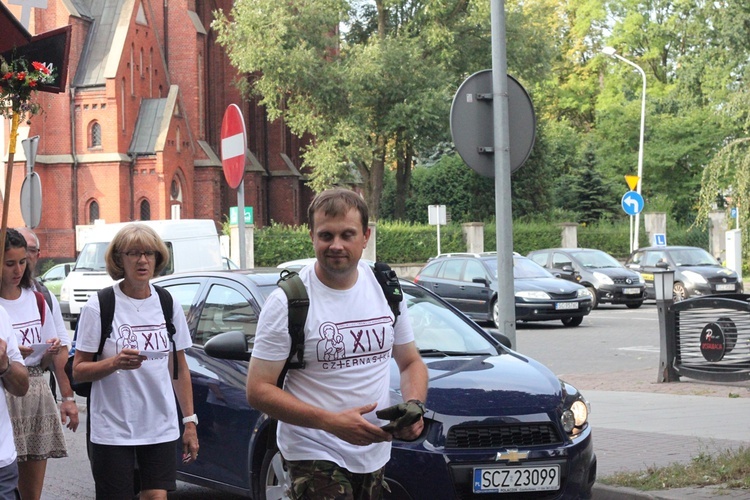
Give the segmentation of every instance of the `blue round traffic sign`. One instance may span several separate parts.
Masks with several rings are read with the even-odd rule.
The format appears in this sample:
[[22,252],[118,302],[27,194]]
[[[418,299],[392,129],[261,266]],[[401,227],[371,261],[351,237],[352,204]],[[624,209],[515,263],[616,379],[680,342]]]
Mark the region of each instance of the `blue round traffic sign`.
[[644,200],[642,196],[635,191],[628,191],[623,196],[621,202],[622,207],[625,212],[629,215],[634,215],[638,214],[642,211],[644,204]]

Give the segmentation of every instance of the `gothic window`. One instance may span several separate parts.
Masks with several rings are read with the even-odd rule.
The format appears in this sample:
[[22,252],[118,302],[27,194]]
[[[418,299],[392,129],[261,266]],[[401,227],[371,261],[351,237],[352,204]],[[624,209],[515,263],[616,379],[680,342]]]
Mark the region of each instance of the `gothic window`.
[[146,221],[151,219],[150,206],[150,202],[149,204],[148,200],[145,199],[141,201],[140,206],[140,220]]
[[89,205],[88,210],[89,217],[88,224],[94,224],[94,221],[100,218],[99,206],[98,201],[92,200]]
[[102,144],[102,135],[101,126],[98,122],[94,122],[91,126],[90,133],[89,148],[101,148]]

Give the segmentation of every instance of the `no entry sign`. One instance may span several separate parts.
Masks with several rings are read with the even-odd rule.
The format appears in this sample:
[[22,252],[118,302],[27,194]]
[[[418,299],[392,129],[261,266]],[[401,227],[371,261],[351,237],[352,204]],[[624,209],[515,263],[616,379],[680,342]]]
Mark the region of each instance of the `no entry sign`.
[[242,181],[245,167],[245,152],[247,148],[247,142],[245,125],[242,113],[238,106],[234,104],[230,104],[227,108],[223,118],[221,130],[221,155],[224,175],[230,187],[236,189]]

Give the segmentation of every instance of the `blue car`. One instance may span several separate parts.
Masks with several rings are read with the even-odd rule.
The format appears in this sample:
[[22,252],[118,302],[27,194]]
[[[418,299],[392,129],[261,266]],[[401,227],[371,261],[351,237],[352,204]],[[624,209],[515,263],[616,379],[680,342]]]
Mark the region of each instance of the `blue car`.
[[[394,442],[391,459],[385,470],[391,492],[388,498],[409,499],[438,498],[467,498],[482,493],[484,498],[590,498],[596,475],[596,460],[588,417],[589,405],[580,393],[538,362],[506,348],[507,337],[484,330],[453,307],[419,285],[401,281],[417,343],[430,375],[424,433],[415,442]],[[184,306],[194,344],[186,353],[192,377],[195,410],[199,418],[200,460],[178,466],[179,480],[257,499],[287,498],[289,479],[278,452],[268,447],[271,421],[261,412],[249,406],[245,397],[245,381],[258,315],[265,299],[276,287],[278,271],[246,270],[173,275],[153,281],[167,289]],[[398,368],[392,363],[392,402],[400,402]]]

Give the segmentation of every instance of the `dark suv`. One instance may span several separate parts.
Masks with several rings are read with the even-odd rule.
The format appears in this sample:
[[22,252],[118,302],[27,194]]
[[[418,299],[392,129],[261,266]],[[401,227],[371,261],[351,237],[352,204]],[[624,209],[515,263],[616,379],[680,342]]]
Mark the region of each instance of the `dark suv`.
[[639,272],[646,282],[646,293],[649,298],[655,298],[653,273],[665,270],[671,270],[675,272],[674,278],[673,295],[675,301],[679,301],[690,297],[729,293],[742,293],[743,285],[736,272],[723,266],[703,248],[684,246],[655,246],[640,249],[633,252],[626,263],[626,267]]
[[[478,254],[462,253],[440,255],[426,264],[413,280],[437,294],[475,320],[493,322],[498,327],[502,322],[497,304],[498,281],[497,276],[497,254],[492,252]],[[537,321],[560,320],[566,326],[578,326],[592,308],[592,298],[589,291],[583,286],[557,278],[529,259],[514,253],[513,264],[516,321]]]
[[553,248],[533,251],[528,254],[529,258],[549,271],[556,276],[586,286],[592,294],[594,309],[600,303],[624,304],[629,308],[637,308],[642,305],[645,297],[645,282],[639,273],[626,268],[612,256],[598,249],[574,248]]

